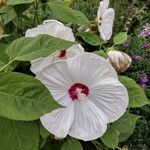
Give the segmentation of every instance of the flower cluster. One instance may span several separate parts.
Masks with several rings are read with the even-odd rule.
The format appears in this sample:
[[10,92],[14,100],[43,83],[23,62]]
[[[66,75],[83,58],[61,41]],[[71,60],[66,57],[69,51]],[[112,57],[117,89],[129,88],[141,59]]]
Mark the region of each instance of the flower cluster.
[[[87,141],[96,139],[104,134],[107,128],[107,124],[115,121],[121,117],[125,112],[128,105],[128,94],[126,88],[119,82],[118,77],[116,72],[109,62],[105,59],[95,54],[85,52],[83,47],[79,44],[76,44],[68,49],[58,51],[49,56],[31,61],[31,71],[35,74],[37,79],[41,81],[47,88],[55,100],[65,108],[56,109],[50,113],[46,114],[40,118],[42,124],[49,132],[53,134],[58,138],[64,138],[68,135],[81,140]],[[70,41],[75,41],[75,39],[71,28],[64,26],[61,22],[54,20],[46,20],[43,24],[35,28],[27,30],[26,37],[32,37],[36,36],[40,34],[46,34],[63,39]],[[98,10],[98,15],[99,21],[98,28],[102,39],[106,40],[110,39],[112,33],[112,29],[114,17],[114,9],[108,9],[109,4],[109,0],[105,0],[100,2],[100,6]],[[121,62],[117,63],[124,67],[122,63],[122,59],[127,59],[128,64],[131,60],[124,54],[122,52],[120,57],[114,58],[118,61],[121,57]],[[129,66],[126,64],[126,68]]]
[[150,36],[150,24],[149,23],[145,23],[147,24],[143,25],[142,30],[140,34],[142,37]]

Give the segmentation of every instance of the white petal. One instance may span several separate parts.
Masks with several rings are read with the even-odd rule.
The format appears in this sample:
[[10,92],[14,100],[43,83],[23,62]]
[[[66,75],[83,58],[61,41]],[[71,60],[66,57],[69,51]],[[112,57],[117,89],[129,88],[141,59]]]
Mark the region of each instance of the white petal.
[[60,22],[56,20],[48,20],[44,21],[43,25],[40,25],[34,28],[30,29],[29,28],[26,32],[26,35],[24,36],[29,37],[33,37],[41,34],[45,34],[60,38],[65,40],[74,41],[75,41],[75,39],[71,28],[67,27],[66,27]]
[[72,46],[68,49],[67,50],[67,55],[66,53],[67,57],[68,58],[75,56],[77,53],[83,53],[84,52],[84,48],[79,44],[76,44]]
[[93,87],[91,88],[91,92],[89,96],[89,98],[97,107],[103,111],[108,118],[110,123],[111,122],[115,121],[118,119],[124,114],[127,108],[128,104],[128,94],[126,89],[120,82],[115,79],[111,78],[107,78],[103,81],[98,83]]
[[76,101],[75,104],[74,120],[71,127],[69,132],[68,134],[73,137],[79,139],[86,141],[88,141],[96,139],[99,137],[100,137],[105,133],[107,126],[107,118],[103,112],[99,109],[91,102],[88,100],[84,100],[86,101]]
[[104,40],[109,40],[110,39],[112,35],[112,31],[114,18],[114,14],[115,14],[113,9],[111,8],[109,8],[104,14],[102,17],[102,22],[100,26],[98,26],[98,27],[100,34],[101,38]]
[[59,58],[56,53],[59,53],[59,51],[57,51],[51,55],[48,56],[48,57],[36,59],[36,60],[31,61],[31,68],[30,68],[33,73],[37,75],[39,73],[45,68],[50,65],[54,62],[60,60],[66,59],[74,56],[78,53],[80,53],[84,52],[84,48],[79,44],[76,44],[72,46],[68,49],[67,48],[66,55],[67,56]]
[[40,118],[42,124],[48,131],[56,136],[56,137],[61,138],[65,138],[67,135],[69,131],[71,125],[73,121],[74,115],[74,105],[71,105],[71,106],[67,108],[59,109],[55,110],[50,113],[46,114]]
[[96,84],[101,81],[105,79],[106,78],[110,77],[117,78],[117,75],[115,71],[111,65],[110,65],[108,61],[101,57],[95,54],[92,54],[86,52],[78,54],[72,58],[68,59],[67,62],[70,73],[75,83],[81,83],[86,85],[89,87]]
[[31,65],[30,69],[33,73],[37,75],[39,73],[45,68],[50,65],[53,61],[54,58],[53,57],[55,56],[51,55],[50,56],[43,58],[41,58],[31,61]]
[[38,25],[37,27],[30,29],[27,30],[25,34],[25,37],[33,37],[37,36],[41,34],[47,34],[46,27],[45,29],[43,25]]
[[68,91],[73,83],[74,83],[71,76],[70,75],[69,70],[68,70],[66,61],[60,61],[56,62],[51,65],[50,65],[41,71],[36,77],[38,79],[46,86],[51,93],[55,100],[59,103],[64,106],[68,106],[73,103],[73,102],[68,93]]
[[107,10],[109,6],[109,0],[105,0],[101,1],[99,6],[97,14],[98,18],[99,19],[105,12]]

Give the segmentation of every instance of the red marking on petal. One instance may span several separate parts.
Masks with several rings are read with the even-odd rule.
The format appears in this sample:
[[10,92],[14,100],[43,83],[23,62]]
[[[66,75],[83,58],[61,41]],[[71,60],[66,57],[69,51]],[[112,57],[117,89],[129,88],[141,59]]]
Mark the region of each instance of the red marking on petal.
[[61,50],[59,56],[59,58],[65,57],[67,52],[65,51],[67,50]]
[[81,91],[81,93],[85,94],[87,97],[89,94],[89,88],[85,85],[80,83],[76,83],[72,85],[68,91],[68,92],[70,96],[73,101],[76,100],[78,100],[78,96],[77,93],[78,95],[77,90],[78,89],[82,90]]

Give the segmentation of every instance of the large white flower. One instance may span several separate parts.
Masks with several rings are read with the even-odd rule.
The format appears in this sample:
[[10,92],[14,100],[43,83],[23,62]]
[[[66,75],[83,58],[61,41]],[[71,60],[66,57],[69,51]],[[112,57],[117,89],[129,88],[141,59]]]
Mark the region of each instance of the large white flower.
[[[25,36],[28,37],[34,37],[41,34],[45,34],[60,38],[66,40],[74,42],[75,40],[73,33],[71,28],[67,27],[66,27],[60,22],[56,20],[47,20],[43,22],[43,25],[40,25],[32,29],[28,29]],[[31,71],[36,74],[37,74],[43,69],[52,63],[57,60],[64,59],[71,57],[77,54],[78,53],[84,52],[84,51],[83,47],[79,44],[76,44],[66,50],[64,50],[58,51],[47,57],[43,58],[41,58],[31,61]]]
[[108,8],[109,6],[109,0],[104,0],[102,1],[101,1],[97,12],[98,22],[98,27],[100,34],[101,38],[104,40],[108,40],[110,39],[112,35],[112,31],[114,19],[115,14],[114,9],[110,8]]
[[42,82],[48,89],[51,93],[53,97],[57,102],[65,107],[53,111],[41,117],[41,121],[43,125],[48,131],[54,135],[59,138],[63,138],[67,136],[67,134],[75,138],[80,139],[85,141],[97,139],[103,135],[107,128],[107,124],[116,120],[123,115],[126,110],[128,103],[128,96],[126,88],[118,81],[117,75],[115,71],[108,61],[98,55],[85,52],[78,54],[71,58],[64,60],[55,62],[49,66],[44,69],[38,74],[36,78]]

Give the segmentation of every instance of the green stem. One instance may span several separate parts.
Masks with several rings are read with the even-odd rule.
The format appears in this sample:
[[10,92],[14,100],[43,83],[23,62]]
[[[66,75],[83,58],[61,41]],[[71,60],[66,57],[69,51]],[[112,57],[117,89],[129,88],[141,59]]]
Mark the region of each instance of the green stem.
[[35,0],[34,9],[35,7],[34,18],[34,25],[38,25],[39,21],[38,12],[39,7],[38,0]]
[[121,148],[119,147],[115,147],[119,150],[121,150]]
[[10,61],[5,65],[1,68],[0,67],[0,72],[7,68],[13,61],[14,63],[14,59],[13,59]]
[[95,141],[91,141],[98,150],[103,150],[103,147],[98,141],[94,140]]

